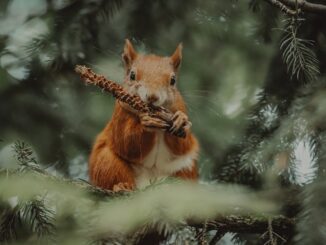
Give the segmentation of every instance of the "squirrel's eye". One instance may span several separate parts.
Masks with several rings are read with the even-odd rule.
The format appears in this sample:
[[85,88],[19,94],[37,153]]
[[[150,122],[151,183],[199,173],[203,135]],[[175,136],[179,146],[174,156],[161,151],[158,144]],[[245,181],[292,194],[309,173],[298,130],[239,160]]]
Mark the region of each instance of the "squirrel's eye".
[[136,75],[134,71],[131,71],[130,74],[130,80],[135,80],[136,79]]
[[170,85],[173,85],[171,86],[175,85],[176,81],[176,77],[174,76],[172,76],[170,81]]

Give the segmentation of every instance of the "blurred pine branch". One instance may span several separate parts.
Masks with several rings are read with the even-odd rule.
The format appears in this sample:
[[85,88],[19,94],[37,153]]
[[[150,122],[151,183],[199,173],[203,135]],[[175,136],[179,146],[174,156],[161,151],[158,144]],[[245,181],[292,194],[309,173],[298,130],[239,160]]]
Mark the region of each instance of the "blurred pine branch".
[[[268,201],[261,197],[256,196],[248,190],[232,187],[233,191],[229,187],[205,186],[174,182],[164,182],[153,185],[144,190],[140,190],[133,193],[115,193],[94,187],[84,181],[76,181],[54,176],[41,169],[35,161],[30,161],[31,151],[28,145],[22,142],[16,142],[14,148],[17,158],[21,161],[24,171],[17,171],[1,170],[0,175],[0,190],[3,195],[1,202],[9,207],[2,210],[2,215],[0,221],[0,240],[8,242],[20,238],[19,232],[24,228],[25,232],[25,239],[35,234],[40,241],[49,243],[63,239],[60,234],[62,229],[60,221],[61,210],[68,202],[71,207],[64,212],[64,216],[71,215],[79,218],[75,220],[77,227],[65,227],[72,230],[72,234],[81,229],[87,229],[86,235],[82,239],[90,239],[104,242],[124,239],[125,243],[132,238],[140,241],[150,233],[156,230],[161,238],[168,239],[181,227],[198,230],[205,228],[201,233],[201,238],[197,236],[198,241],[203,240],[203,235],[216,230],[214,238],[208,238],[216,242],[227,232],[261,234],[266,233],[269,219],[275,233],[285,237],[290,236],[293,232],[295,220],[281,216],[268,215],[259,213],[273,211],[273,205],[267,205]],[[144,205],[144,211],[148,207],[151,211],[137,214],[138,209]],[[10,203],[8,198],[13,196],[15,201]],[[127,217],[118,217],[124,213],[130,214]],[[200,202],[195,205],[194,201],[199,198]],[[122,229],[118,228],[123,224],[127,225]],[[223,195],[226,201],[220,200]],[[242,200],[235,203],[235,199]],[[171,207],[164,211],[165,207]],[[118,237],[116,232],[121,233]],[[11,189],[6,188],[11,185]]]
[[292,18],[287,20],[286,19],[286,24],[285,35],[281,43],[280,47],[283,53],[282,56],[285,64],[287,65],[289,73],[292,79],[294,76],[299,80],[312,81],[316,80],[319,73],[319,63],[317,58],[313,50],[313,40],[306,40],[298,37],[298,31],[300,24],[303,20],[301,19]]

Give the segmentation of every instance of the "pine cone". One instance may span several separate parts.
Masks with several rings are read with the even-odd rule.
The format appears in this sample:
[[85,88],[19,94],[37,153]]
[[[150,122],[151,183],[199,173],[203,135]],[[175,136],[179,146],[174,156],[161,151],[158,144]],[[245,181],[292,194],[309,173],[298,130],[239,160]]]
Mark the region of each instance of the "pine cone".
[[[125,91],[123,87],[117,83],[111,80],[106,79],[103,75],[99,75],[95,73],[89,68],[85,66],[77,65],[75,68],[75,70],[87,84],[92,84],[96,85],[101,88],[105,91],[110,93],[117,99],[123,102],[128,104],[129,106],[137,111],[144,113],[149,113],[153,117],[157,117],[162,119],[169,124],[169,128],[165,129],[168,131],[172,127],[173,123],[172,121],[173,113],[163,107],[156,107],[152,106],[141,100],[139,96],[135,95],[131,95]],[[176,136],[184,138],[186,135],[185,131],[182,129],[173,133]]]

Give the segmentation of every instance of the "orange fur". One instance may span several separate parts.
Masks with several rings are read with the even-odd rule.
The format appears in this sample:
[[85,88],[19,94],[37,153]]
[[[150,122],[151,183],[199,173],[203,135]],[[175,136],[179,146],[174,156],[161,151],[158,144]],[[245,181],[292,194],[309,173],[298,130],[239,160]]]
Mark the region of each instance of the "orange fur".
[[[120,183],[126,183],[134,188],[136,187],[135,166],[142,166],[144,160],[154,148],[157,137],[158,130],[148,130],[140,122],[139,116],[129,111],[116,102],[114,112],[111,120],[104,129],[98,136],[93,147],[89,161],[89,173],[91,182],[100,187],[107,189],[111,189]],[[181,46],[179,45],[177,49],[171,57],[161,57],[153,55],[138,55],[129,41],[126,41],[123,57],[125,63],[126,71],[125,85],[130,92],[142,86],[146,86],[150,93],[156,93],[161,89],[165,89],[167,96],[164,106],[173,112],[180,111],[186,113],[186,107],[182,97],[176,88],[170,85],[170,74],[178,70],[181,60]],[[164,141],[169,150],[176,156],[182,156],[192,152],[198,152],[198,144],[196,138],[188,129],[186,138],[179,138],[168,133],[164,133]],[[198,173],[195,159],[194,158],[192,167],[179,170],[171,174],[175,177],[194,180],[198,179]],[[137,87],[135,82],[128,81],[128,75],[132,69],[137,71],[136,80],[141,80],[143,83]]]

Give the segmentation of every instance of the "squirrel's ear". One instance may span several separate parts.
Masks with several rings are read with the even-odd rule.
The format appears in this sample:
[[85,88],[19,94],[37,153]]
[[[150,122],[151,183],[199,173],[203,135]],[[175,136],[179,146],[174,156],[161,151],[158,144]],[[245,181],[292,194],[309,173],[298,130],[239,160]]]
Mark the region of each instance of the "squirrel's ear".
[[182,50],[183,46],[182,43],[179,43],[179,44],[171,57],[173,68],[177,71],[179,68],[181,64],[182,56]]
[[137,54],[131,42],[127,39],[126,38],[125,43],[124,50],[122,56],[122,58],[126,67],[126,68],[130,68],[133,62],[137,55]]

